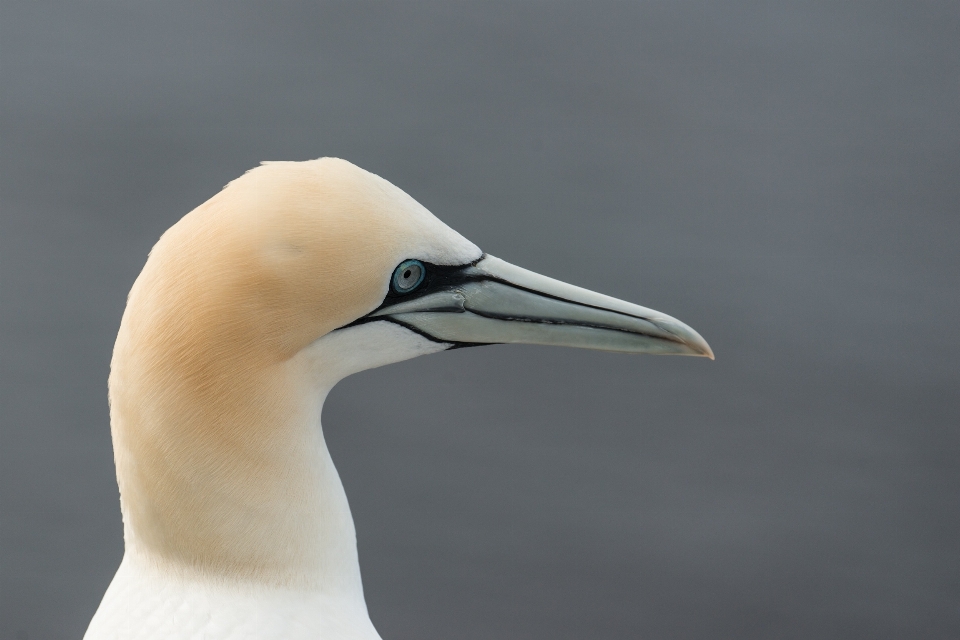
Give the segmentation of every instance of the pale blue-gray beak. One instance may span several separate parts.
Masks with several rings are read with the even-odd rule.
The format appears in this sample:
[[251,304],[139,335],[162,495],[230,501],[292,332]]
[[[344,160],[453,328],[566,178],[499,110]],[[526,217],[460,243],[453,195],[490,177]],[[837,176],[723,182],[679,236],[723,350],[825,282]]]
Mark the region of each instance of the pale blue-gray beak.
[[568,284],[521,268],[489,255],[485,255],[474,264],[457,267],[426,265],[427,277],[422,287],[413,295],[388,296],[380,307],[358,322],[385,320],[397,323],[436,341],[450,343],[453,347],[503,343],[518,343],[567,346],[620,352],[715,357],[707,342],[691,327],[660,312]]

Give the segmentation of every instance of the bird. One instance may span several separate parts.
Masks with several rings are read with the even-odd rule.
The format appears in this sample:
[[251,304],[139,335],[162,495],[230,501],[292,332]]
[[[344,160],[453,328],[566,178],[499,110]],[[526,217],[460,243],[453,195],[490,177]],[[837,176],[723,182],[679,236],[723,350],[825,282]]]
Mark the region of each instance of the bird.
[[543,276],[485,253],[392,183],[343,159],[322,158],[299,162],[265,162],[236,179],[164,232],[151,251],[127,298],[112,356],[108,386],[110,421],[123,524],[124,556],[84,636],[86,640],[285,639],[379,639],[365,605],[353,521],[344,489],[325,443],[319,417],[326,395],[339,380],[357,372],[427,354],[480,345],[519,343],[578,347],[618,352],[714,357],[710,346],[695,330],[668,315]]

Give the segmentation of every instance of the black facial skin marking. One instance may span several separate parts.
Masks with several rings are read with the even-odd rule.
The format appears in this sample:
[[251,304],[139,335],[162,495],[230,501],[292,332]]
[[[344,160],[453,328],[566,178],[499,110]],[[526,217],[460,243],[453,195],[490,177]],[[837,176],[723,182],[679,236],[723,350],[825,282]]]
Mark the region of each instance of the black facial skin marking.
[[465,270],[476,265],[485,255],[468,264],[450,266],[446,265],[438,265],[423,261],[419,261],[424,265],[425,271],[424,278],[417,288],[407,293],[397,292],[390,286],[384,300],[378,308],[370,313],[374,313],[384,307],[397,303],[401,299],[410,300],[441,291],[453,289],[467,282],[481,280],[481,276],[465,274]]
[[477,260],[461,265],[439,265],[420,260],[425,269],[424,279],[416,289],[407,293],[396,292],[392,285],[388,286],[388,292],[379,306],[368,314],[338,329],[343,329],[375,321],[386,321],[403,327],[433,342],[451,345],[448,350],[470,347],[483,346],[491,343],[454,342],[447,340],[440,340],[419,329],[388,316],[372,316],[379,310],[405,300],[412,300],[441,291],[453,290],[466,283],[490,278],[465,272],[487,256],[483,254]]

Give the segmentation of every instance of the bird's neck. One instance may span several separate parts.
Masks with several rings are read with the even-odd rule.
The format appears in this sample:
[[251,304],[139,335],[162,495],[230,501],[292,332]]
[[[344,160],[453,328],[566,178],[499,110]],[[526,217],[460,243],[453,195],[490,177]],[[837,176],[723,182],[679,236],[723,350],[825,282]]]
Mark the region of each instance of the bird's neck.
[[320,420],[323,402],[333,382],[317,372],[314,354],[306,353],[284,362],[246,370],[239,366],[218,374],[230,383],[209,385],[217,391],[216,397],[186,393],[150,394],[148,388],[156,385],[150,374],[135,368],[114,367],[111,382],[111,416],[128,556],[172,572],[208,578],[296,587],[363,602],[354,526],[342,484],[324,441]]
[[110,382],[111,421],[128,557],[152,563],[164,570],[219,579],[306,588],[363,605],[354,526],[345,493],[323,437],[319,416],[328,391],[341,379],[356,372],[442,350],[449,346],[427,340],[395,324],[375,322],[331,332],[282,362],[251,358],[241,362],[225,359],[223,349],[197,363],[188,362],[193,352],[174,359],[141,340],[123,323],[115,350]]

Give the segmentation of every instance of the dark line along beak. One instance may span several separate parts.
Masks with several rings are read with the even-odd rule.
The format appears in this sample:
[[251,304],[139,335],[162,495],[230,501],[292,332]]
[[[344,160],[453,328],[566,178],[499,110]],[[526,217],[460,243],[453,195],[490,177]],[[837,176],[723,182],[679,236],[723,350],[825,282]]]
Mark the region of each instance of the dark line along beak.
[[713,353],[706,341],[692,328],[665,314],[543,276],[485,254],[477,263],[459,268],[441,267],[448,273],[415,297],[388,297],[382,306],[360,321],[385,320],[393,321],[437,341],[463,346],[480,344],[519,343],[577,347],[620,352],[704,356],[713,359]]

